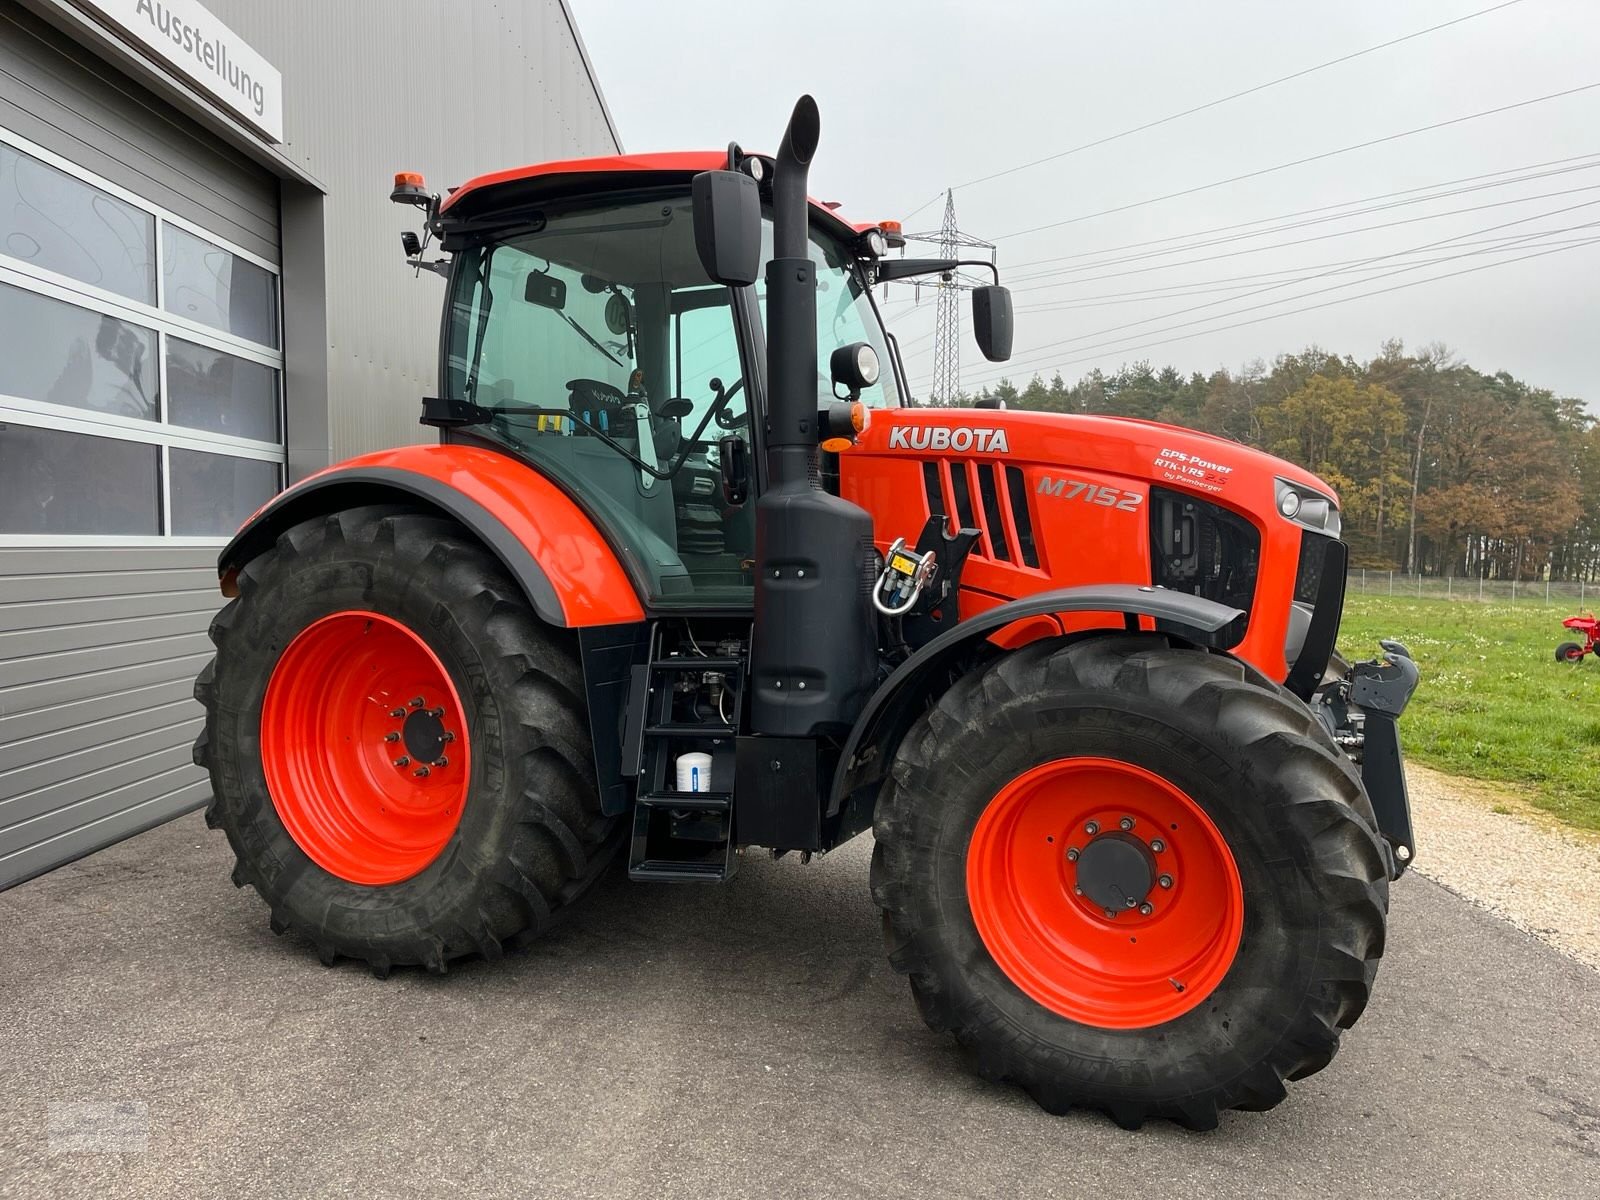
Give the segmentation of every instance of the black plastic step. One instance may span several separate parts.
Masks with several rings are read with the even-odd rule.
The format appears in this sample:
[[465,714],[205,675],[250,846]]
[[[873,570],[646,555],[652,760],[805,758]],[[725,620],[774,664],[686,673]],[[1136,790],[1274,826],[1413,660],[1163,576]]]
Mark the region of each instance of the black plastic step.
[[640,863],[629,867],[629,878],[634,881],[682,882],[722,882],[728,873],[724,863],[690,863],[648,859]]
[[653,725],[647,725],[643,731],[646,736],[661,736],[722,737],[733,736],[737,731],[734,725],[723,723],[671,722]]
[[731,807],[733,797],[730,791],[687,792],[672,790],[639,794],[637,804],[661,808],[691,810],[726,811]]

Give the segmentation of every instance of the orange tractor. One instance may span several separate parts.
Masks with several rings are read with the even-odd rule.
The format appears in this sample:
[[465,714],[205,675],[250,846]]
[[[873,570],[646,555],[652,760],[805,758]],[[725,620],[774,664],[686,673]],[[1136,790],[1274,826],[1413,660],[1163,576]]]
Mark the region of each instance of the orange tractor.
[[[889,953],[931,1027],[954,1034],[984,1077],[1016,1081],[1049,1111],[1095,1106],[1129,1127],[1152,1115],[1209,1128],[1222,1108],[1266,1109],[1329,1059],[1366,1004],[1384,941],[1389,885],[1413,855],[1396,721],[1418,677],[1402,647],[1349,667],[1334,654],[1347,566],[1335,493],[1310,473],[1248,448],[1178,428],[1111,418],[912,406],[900,357],[875,305],[874,286],[970,264],[892,255],[895,227],[854,225],[806,197],[819,115],[803,98],[774,157],[725,151],[554,162],[475,178],[441,198],[401,175],[392,198],[421,209],[425,232],[403,235],[409,260],[447,276],[438,391],[421,412],[440,440],[354,458],[297,483],[252,517],[221,555],[215,658],[196,682],[208,718],[195,750],[215,789],[207,820],[224,831],[274,927],[376,971],[501,952],[540,932],[623,852],[635,881],[722,882],[753,847],[806,861],[872,829],[871,895],[882,911]],[[1011,303],[997,276],[973,295],[974,334],[989,360],[1010,355]]]

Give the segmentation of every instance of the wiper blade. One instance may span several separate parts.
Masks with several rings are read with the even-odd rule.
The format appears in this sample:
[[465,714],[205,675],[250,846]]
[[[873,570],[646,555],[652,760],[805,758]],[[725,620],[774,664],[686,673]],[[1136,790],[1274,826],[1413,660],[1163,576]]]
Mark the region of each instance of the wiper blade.
[[558,313],[589,345],[616,365],[626,370],[628,366],[604,348],[604,346],[593,337],[573,318],[565,312]]

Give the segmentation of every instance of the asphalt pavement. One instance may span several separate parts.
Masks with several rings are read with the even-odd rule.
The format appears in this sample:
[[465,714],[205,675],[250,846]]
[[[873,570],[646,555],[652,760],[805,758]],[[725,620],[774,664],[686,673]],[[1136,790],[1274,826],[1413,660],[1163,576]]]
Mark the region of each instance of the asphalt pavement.
[[1236,1197],[1600,1196],[1600,976],[1422,878],[1395,885],[1389,944],[1372,1006],[1329,1070],[1292,1086],[1289,1100],[1269,1114],[1230,1113],[1207,1135],[1156,1122],[1130,1133],[1091,1113],[1050,1118],[1019,1092],[971,1077],[953,1044],[922,1026],[903,981],[888,969],[866,885],[866,839],[809,864],[748,859],[726,887],[603,884],[546,940],[498,963],[463,963],[443,978],[407,970],[381,982],[352,962],[325,970],[303,944],[273,936],[255,894],[231,887],[226,843],[193,815],[0,895],[0,1197],[66,1197],[887,1196]]

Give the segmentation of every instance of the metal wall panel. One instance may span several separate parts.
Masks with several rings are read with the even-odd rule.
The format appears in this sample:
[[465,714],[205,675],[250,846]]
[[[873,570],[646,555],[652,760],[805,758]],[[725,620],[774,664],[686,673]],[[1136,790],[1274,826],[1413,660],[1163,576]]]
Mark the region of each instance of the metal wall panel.
[[[214,546],[0,547],[0,888],[193,809],[207,799],[209,782],[191,762],[191,745],[202,721],[191,683],[212,650],[204,630],[221,600],[216,585]],[[279,261],[278,179],[236,151],[205,135],[140,86],[122,77],[59,31],[13,4],[0,5],[0,126],[271,262]]]
[[[280,182],[17,5],[0,3],[0,125],[268,259],[284,263],[285,325],[291,470],[296,477],[334,457],[425,438],[416,421],[418,397],[433,391],[441,279],[413,278],[402,262],[398,232],[417,227],[416,213],[389,205],[386,192],[396,169],[423,170],[437,188],[519,162],[615,152],[620,147],[569,13],[561,0],[443,5],[434,0],[208,0],[208,6],[285,75],[286,155],[327,185],[327,198]],[[0,548],[0,889],[204,804],[209,783],[189,757],[202,715],[190,696],[193,678],[212,652],[204,630],[217,605],[214,547]],[[286,237],[295,241],[279,255],[280,198]]]
[[56,30],[12,4],[0,5],[0,125],[155,203],[273,262],[278,256],[278,181],[262,168],[214,139],[206,138],[145,89],[107,69],[106,64]]
[[[446,4],[433,0],[278,0],[207,0],[207,7],[283,72],[285,86],[286,155],[324,182],[330,447],[333,458],[433,437],[417,424],[419,397],[436,389],[436,348],[444,282],[430,273],[415,279],[402,260],[399,232],[419,227],[416,210],[395,207],[386,200],[396,170],[419,170],[438,190],[484,172],[528,162],[616,152],[620,147],[570,16],[561,0],[511,0]],[[296,475],[310,466],[303,455],[291,455]]]
[[200,707],[192,700],[192,680],[212,650],[204,630],[219,603],[212,547],[0,548],[0,883],[3,887],[194,808],[208,797],[205,775],[190,762],[190,747],[201,723]]

